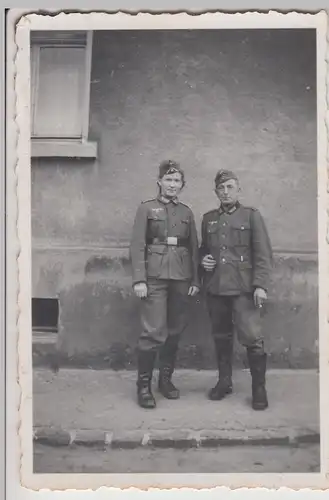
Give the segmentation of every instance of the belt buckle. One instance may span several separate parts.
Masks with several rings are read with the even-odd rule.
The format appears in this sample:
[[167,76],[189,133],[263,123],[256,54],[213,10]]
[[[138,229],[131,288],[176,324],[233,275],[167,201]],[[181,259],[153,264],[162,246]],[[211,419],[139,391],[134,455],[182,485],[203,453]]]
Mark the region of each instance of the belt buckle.
[[167,244],[173,246],[177,246],[178,244],[178,238],[176,237],[167,237]]

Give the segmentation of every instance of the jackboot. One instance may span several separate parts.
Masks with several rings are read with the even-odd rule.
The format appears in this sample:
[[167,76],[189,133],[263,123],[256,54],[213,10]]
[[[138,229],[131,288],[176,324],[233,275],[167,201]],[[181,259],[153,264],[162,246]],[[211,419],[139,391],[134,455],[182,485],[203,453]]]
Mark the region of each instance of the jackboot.
[[138,371],[137,388],[137,392],[138,404],[143,408],[150,409],[155,408],[156,402],[151,389],[153,371],[156,354],[156,351],[139,351],[138,356]]
[[233,343],[233,339],[225,340],[214,339],[215,347],[218,370],[219,376],[217,384],[209,391],[208,396],[210,400],[219,400],[223,399],[226,395],[231,394],[233,390],[232,385],[232,365]]
[[268,406],[267,392],[266,391],[265,383],[266,365],[267,357],[266,353],[260,353],[247,349],[248,358],[251,376],[252,378],[252,408],[255,410],[265,410]]
[[172,382],[172,375],[174,371],[179,340],[179,335],[173,336],[168,336],[165,343],[160,351],[159,362],[159,375],[158,388],[161,393],[165,398],[170,399],[179,399],[180,395],[179,391]]

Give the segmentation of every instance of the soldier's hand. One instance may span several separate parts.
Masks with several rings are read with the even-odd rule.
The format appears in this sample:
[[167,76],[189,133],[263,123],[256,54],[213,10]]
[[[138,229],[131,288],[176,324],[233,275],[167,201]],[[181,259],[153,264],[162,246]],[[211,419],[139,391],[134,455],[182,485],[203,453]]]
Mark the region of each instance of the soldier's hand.
[[254,292],[254,303],[257,308],[262,308],[264,303],[267,299],[267,294],[265,290],[261,288],[256,288]]
[[190,296],[194,296],[198,294],[199,292],[199,287],[195,286],[190,286],[189,290],[188,291],[188,295]]
[[206,254],[208,255],[204,256],[201,262],[202,267],[207,271],[213,271],[216,265],[216,261],[211,254]]
[[138,298],[143,298],[147,297],[147,287],[146,283],[142,282],[141,283],[137,283],[133,286],[133,290],[135,294]]

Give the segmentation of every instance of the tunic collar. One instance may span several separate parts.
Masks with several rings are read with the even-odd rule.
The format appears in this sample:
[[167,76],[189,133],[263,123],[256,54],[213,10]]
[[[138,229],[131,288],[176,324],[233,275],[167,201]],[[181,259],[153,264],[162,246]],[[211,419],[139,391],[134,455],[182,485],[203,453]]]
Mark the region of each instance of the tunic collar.
[[230,205],[224,208],[222,205],[219,208],[219,214],[221,215],[225,213],[227,214],[231,214],[235,212],[240,206],[240,203],[238,202],[234,203],[236,204]]
[[168,204],[172,202],[173,203],[176,205],[180,202],[179,201],[177,197],[170,199],[163,197],[160,193],[157,198],[160,202],[167,205]]

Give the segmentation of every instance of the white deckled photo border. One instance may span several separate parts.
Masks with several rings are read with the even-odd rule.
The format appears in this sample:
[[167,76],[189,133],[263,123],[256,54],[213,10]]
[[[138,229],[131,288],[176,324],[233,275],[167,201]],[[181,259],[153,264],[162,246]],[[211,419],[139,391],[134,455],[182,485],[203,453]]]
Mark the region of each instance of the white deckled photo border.
[[[11,424],[17,427],[21,461],[20,470],[21,484],[27,488],[37,490],[43,489],[62,490],[74,488],[78,490],[94,490],[104,486],[124,489],[134,487],[142,489],[153,488],[213,488],[220,486],[231,488],[254,487],[276,488],[280,487],[322,489],[328,487],[329,459],[329,436],[327,423],[329,416],[329,397],[327,386],[329,361],[328,328],[329,299],[328,288],[328,191],[329,187],[327,167],[328,151],[327,145],[328,107],[327,81],[327,16],[325,12],[314,14],[300,14],[294,12],[283,14],[272,11],[267,14],[250,12],[241,14],[207,13],[193,16],[187,13],[169,14],[137,14],[78,13],[53,15],[27,14],[20,18],[15,11],[8,21],[9,25],[7,41],[7,195],[8,229],[7,235],[8,281],[12,281],[8,292],[8,300],[12,301],[8,317],[8,335],[11,339],[11,349],[17,349],[17,421]],[[318,183],[319,308],[320,380],[321,472],[317,474],[108,474],[33,474],[32,427],[31,280],[31,254],[30,157],[31,147],[30,134],[30,62],[30,31],[35,29],[50,30],[151,29],[224,29],[315,28],[317,32]]]

